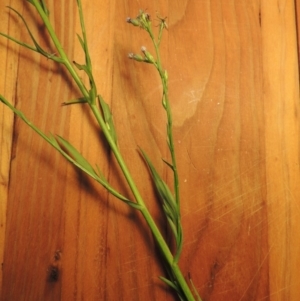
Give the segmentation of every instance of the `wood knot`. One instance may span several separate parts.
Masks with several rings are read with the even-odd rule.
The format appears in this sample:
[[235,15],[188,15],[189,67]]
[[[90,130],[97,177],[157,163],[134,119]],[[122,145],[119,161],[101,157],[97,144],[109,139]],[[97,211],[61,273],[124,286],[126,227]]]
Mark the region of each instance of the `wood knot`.
[[58,266],[53,264],[49,266],[48,271],[48,279],[47,277],[48,282],[56,282],[58,281],[60,272]]
[[49,266],[47,270],[47,281],[50,282],[56,282],[59,280],[60,270],[60,259],[61,261],[62,251],[60,250],[56,250],[54,253],[53,257],[52,262]]

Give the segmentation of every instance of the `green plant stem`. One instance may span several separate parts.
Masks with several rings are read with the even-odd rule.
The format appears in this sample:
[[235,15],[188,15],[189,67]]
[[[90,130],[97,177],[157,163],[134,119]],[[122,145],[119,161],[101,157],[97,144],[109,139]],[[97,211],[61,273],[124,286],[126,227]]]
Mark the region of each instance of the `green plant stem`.
[[147,208],[142,197],[141,196],[137,187],[136,186],[123,158],[118,148],[110,134],[108,130],[101,114],[98,108],[95,104],[91,104],[90,107],[102,130],[118,163],[137,202],[143,208],[139,209],[139,210],[145,219],[156,241],[163,256],[168,264],[172,270],[184,294],[187,299],[185,300],[191,301],[195,300],[178,265],[173,256],[161,233]]
[[[195,301],[194,297],[178,265],[178,259],[181,251],[182,245],[178,247],[175,257],[172,254],[169,247],[146,206],[123,158],[117,145],[108,129],[100,109],[95,102],[95,91],[91,91],[91,94],[78,75],[73,65],[68,58],[52,26],[47,14],[45,13],[45,9],[38,0],[30,0],[29,2],[34,5],[42,19],[51,38],[60,56],[61,62],[65,66],[88,103],[97,121],[100,126],[113,153],[122,171],[138,205],[137,210],[140,211],[149,227],[160,250],[167,264],[171,270],[180,290],[180,295],[184,296],[185,300],[190,301]],[[158,49],[158,45],[154,43],[157,56],[157,67],[162,79],[163,87],[163,96],[164,106],[167,112],[168,126],[169,147],[171,152],[172,160],[172,168],[174,173],[175,193],[176,201],[179,207],[179,185],[174,148],[172,129],[172,119],[170,106],[168,96],[168,92],[167,79],[162,68]],[[36,130],[48,143],[57,148],[51,139],[47,138],[41,131]],[[86,62],[89,69],[91,69],[91,65],[88,54],[86,53]],[[77,0],[80,11],[81,9],[81,4],[80,0]],[[86,42],[85,31],[83,27],[84,42]],[[82,15],[80,15],[81,20],[82,22]],[[85,52],[89,51],[85,49]]]
[[[135,184],[118,148],[111,136],[107,128],[102,115],[97,105],[93,102],[88,102],[90,103],[90,107],[106,138],[116,159],[117,160],[130,188],[132,191],[138,204],[145,208],[140,210],[147,222],[163,254],[169,265],[173,265],[173,256],[169,248],[159,230],[145,205],[145,204]],[[47,16],[39,2],[36,0],[32,0],[33,5],[36,7],[50,35],[53,42],[63,61],[63,63],[66,67],[75,81],[82,93],[83,93],[84,97],[89,98],[90,96],[87,90],[83,85],[81,80],[69,60],[59,40],[56,35],[52,26]]]
[[139,209],[145,218],[153,233],[155,238],[159,244],[160,248],[164,255],[164,256],[169,264],[172,264],[173,260],[173,257],[164,239],[156,225],[147,208],[142,197],[141,196],[137,187],[136,186],[134,181],[124,160],[116,144],[110,134],[108,130],[101,114],[98,108],[95,104],[91,104],[90,107],[97,121],[102,129],[107,141],[108,142],[113,153],[121,169],[132,192],[137,202],[137,203],[143,208]]
[[[159,48],[160,42],[162,37],[162,33],[164,28],[163,22],[160,27],[159,34],[158,42],[156,42],[153,33],[150,27],[148,31],[154,46],[156,55],[156,67],[160,75],[163,87],[163,97],[162,101],[167,115],[167,126],[168,144],[171,156],[172,163],[172,167],[174,179],[174,192],[176,203],[178,207],[178,213],[180,219],[180,200],[179,183],[179,179],[176,160],[173,133],[173,124],[172,117],[171,108],[169,100],[168,87],[168,80],[162,66],[161,62],[161,58]],[[174,259],[175,262],[178,262],[179,260],[183,245],[181,242],[177,247],[176,253]]]
[[176,202],[180,208],[179,181],[175,152],[173,133],[173,122],[172,118],[170,102],[169,103],[168,85],[161,63],[161,61],[159,49],[157,43],[154,43],[157,59],[157,68],[162,79],[163,89],[163,95],[165,103],[164,104],[167,115],[168,125],[167,123],[168,131],[167,129],[169,140],[169,146],[171,154],[173,170],[174,172],[174,182],[175,196]]
[[62,64],[65,66],[76,83],[81,92],[86,99],[89,99],[89,93],[87,89],[80,78],[71,62],[69,60],[56,34],[46,13],[45,13],[41,4],[38,0],[30,0],[29,2],[33,4],[37,10],[42,19],[51,38],[62,60]]
[[[136,186],[120,152],[109,132],[98,108],[95,104],[91,104],[90,106],[97,120],[101,126],[104,134],[116,158],[138,204],[140,205],[138,209],[141,213],[146,221],[166,262],[172,271],[187,301],[193,301],[195,300],[178,265],[174,260],[173,256],[161,233],[147,208]],[[21,111],[18,110],[13,106],[0,94],[0,100],[19,116],[22,120],[36,132],[45,140],[56,149],[68,160],[82,170],[82,167],[62,150],[58,146],[56,142],[48,137],[28,120]],[[97,181],[97,178],[87,170],[84,171]]]

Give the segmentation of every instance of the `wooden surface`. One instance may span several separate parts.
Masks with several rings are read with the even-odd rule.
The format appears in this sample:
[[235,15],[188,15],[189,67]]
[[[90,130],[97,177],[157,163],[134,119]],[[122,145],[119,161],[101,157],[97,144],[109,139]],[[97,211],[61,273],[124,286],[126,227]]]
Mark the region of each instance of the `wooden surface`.
[[[300,243],[299,104],[299,70],[297,52],[296,8],[293,0],[254,0],[98,1],[83,1],[88,37],[99,92],[111,104],[117,128],[120,146],[135,178],[153,213],[164,228],[146,169],[137,152],[138,145],[148,152],[160,171],[169,177],[160,158],[167,156],[165,137],[165,118],[160,106],[161,85],[152,67],[128,60],[127,53],[140,51],[142,45],[151,48],[145,33],[125,23],[126,16],[136,16],[139,9],[147,9],[155,23],[156,12],[167,19],[169,27],[162,44],[163,60],[170,77],[170,94],[174,115],[175,137],[181,184],[184,249],[180,264],[185,275],[190,274],[204,301],[248,301],[253,300],[300,301]],[[0,105],[0,226],[0,253],[2,265],[2,300],[44,300],[175,300],[157,278],[165,272],[159,267],[159,258],[141,216],[110,196],[100,187],[72,167],[6,108]],[[89,112],[83,106],[61,107],[62,102],[78,96],[78,91],[63,69],[52,62],[0,38],[0,92],[13,102],[37,125],[47,132],[59,134],[67,138],[93,163],[97,163],[113,184],[126,194],[130,194],[106,146],[102,144]],[[75,0],[56,2],[47,0],[52,20],[65,49],[72,59],[81,62],[83,58],[76,36],[80,32]],[[17,16],[8,12],[4,5],[11,5],[24,15],[46,49],[51,49],[41,25],[27,1],[13,0],[0,0],[0,30],[28,42],[29,38]]]

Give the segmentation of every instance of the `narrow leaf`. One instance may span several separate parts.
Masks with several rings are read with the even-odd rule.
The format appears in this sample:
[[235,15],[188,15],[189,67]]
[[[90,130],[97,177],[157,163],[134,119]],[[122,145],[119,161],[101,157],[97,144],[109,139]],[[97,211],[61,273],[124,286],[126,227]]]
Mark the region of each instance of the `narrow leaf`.
[[39,51],[35,50],[37,49],[28,44],[20,41],[6,34],[2,33],[0,33],[0,35],[5,37],[10,40],[20,45],[33,51],[37,52]]
[[89,79],[91,89],[89,90],[90,100],[92,102],[94,102],[96,95],[97,91],[96,87],[92,73],[92,72],[89,66],[84,64],[80,64],[74,61],[73,60],[74,65],[80,70],[83,70],[87,75]]
[[117,136],[115,128],[111,111],[109,106],[103,99],[100,95],[98,95],[99,107],[100,105],[103,114],[104,120],[109,131],[115,143],[117,143]]
[[62,137],[61,136],[57,136],[58,143],[64,148],[67,150],[67,151],[74,159],[79,165],[83,167],[92,174],[96,174],[94,170],[88,161],[79,153],[77,149],[73,146],[66,140]]
[[13,8],[9,6],[8,7],[8,8],[15,12],[21,19],[25,26],[36,48],[36,51],[40,53],[45,56],[46,56],[50,55],[40,47],[33,35],[29,28],[29,26],[28,26],[26,21],[23,17],[18,11]]
[[162,206],[176,241],[177,247],[180,248],[180,244],[182,239],[180,219],[179,210],[177,205],[172,194],[167,185],[159,175],[148,157],[142,149],[141,152],[150,170],[151,174],[153,180],[158,193],[162,201]]
[[63,102],[62,105],[69,105],[74,104],[87,103],[87,101],[85,97],[81,97],[81,98],[74,99],[69,101]]
[[177,286],[170,280],[162,276],[158,277],[169,286],[174,289],[177,293],[179,292]]
[[21,111],[16,108],[0,94],[0,101],[7,106],[18,116],[31,128],[37,133],[46,141],[51,145],[60,153],[70,162],[78,168],[90,176],[99,183],[113,195],[128,205],[135,209],[140,210],[144,207],[131,201],[127,198],[118,192],[113,188],[111,186],[100,171],[98,167],[97,168],[99,175],[98,175],[87,160],[66,140],[60,136],[55,137],[52,135],[48,136],[44,133],[27,119]]
[[[9,9],[13,11],[20,17],[26,28],[29,34],[31,39],[33,42],[35,47],[32,47],[32,46],[28,44],[18,40],[10,36],[3,33],[0,33],[0,35],[1,35],[14,42],[20,45],[33,51],[37,52],[46,57],[49,59],[50,59],[59,63],[63,63],[63,60],[54,54],[49,53],[42,48],[37,42],[29,28],[29,27],[26,22],[22,15],[16,10],[13,8],[9,6],[8,7]],[[32,3],[31,1],[28,2]]]
[[50,12],[49,11],[44,1],[45,0],[41,0],[41,6],[46,15],[49,17]]
[[91,61],[89,53],[87,40],[86,33],[84,18],[83,14],[82,5],[80,0],[77,0],[78,11],[79,13],[80,23],[82,35],[83,38],[80,37],[79,39],[85,54],[85,58],[87,67],[91,70]]
[[175,283],[168,279],[162,276],[158,277],[170,287],[175,290],[178,296],[181,301],[185,301],[186,300],[180,289],[180,288],[177,287]]
[[84,42],[80,35],[78,33],[77,36],[82,47],[83,51],[85,51],[85,47]]
[[103,174],[100,170],[97,164],[96,166],[99,177],[95,180],[97,181],[113,195],[130,206],[136,209],[141,210],[142,208],[142,206],[136,203],[131,201],[127,198],[115,190],[109,183]]
[[174,171],[174,169],[173,165],[164,159],[162,157],[162,161],[169,167]]
[[163,201],[167,202],[169,208],[172,208],[172,212],[177,211],[176,204],[173,196],[167,185],[159,175],[148,157],[142,149],[141,151],[146,162],[151,172],[152,177],[157,190]]
[[88,70],[86,65],[80,64],[75,61],[73,61],[74,65],[80,70],[83,70],[87,73]]
[[191,284],[193,291],[197,299],[197,301],[202,301],[202,300],[193,282],[190,276],[189,279],[189,280]]

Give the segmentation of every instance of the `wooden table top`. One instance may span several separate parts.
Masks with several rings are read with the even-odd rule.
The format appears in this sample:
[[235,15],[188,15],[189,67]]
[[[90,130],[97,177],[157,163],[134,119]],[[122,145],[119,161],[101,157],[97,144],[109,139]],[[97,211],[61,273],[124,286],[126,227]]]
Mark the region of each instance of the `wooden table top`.
[[[168,158],[165,130],[166,117],[161,107],[161,83],[152,66],[135,62],[126,57],[129,52],[139,53],[142,45],[152,49],[145,32],[126,23],[126,16],[135,17],[140,9],[146,9],[156,26],[156,14],[167,18],[168,29],[164,34],[161,47],[163,63],[169,74],[169,89],[174,121],[174,133],[180,179],[182,220],[184,231],[184,247],[180,265],[185,276],[190,275],[203,300],[218,301],[248,301],[253,300],[300,301],[300,267],[299,78],[297,23],[298,1],[220,0],[149,1],[145,0],[119,1],[94,1],[82,0],[90,49],[98,91],[111,106],[117,130],[120,148],[132,174],[151,211],[164,231],[168,235],[147,169],[138,152],[141,146],[149,155],[166,180],[171,183],[171,176],[161,158]],[[141,215],[110,195],[96,183],[78,171],[4,106],[0,103],[0,224],[1,300],[55,301],[84,300],[177,300],[157,277],[164,274],[157,249]],[[78,97],[80,93],[62,66],[0,37],[0,93],[24,112],[29,119],[47,133],[61,134],[80,150],[93,164],[97,164],[112,185],[126,195],[132,196],[90,113],[85,105],[61,106],[62,102]],[[81,32],[75,0],[57,1],[46,0],[52,21],[65,50],[72,60],[83,64],[83,55],[76,34]],[[11,5],[25,16],[38,41],[49,51],[53,50],[39,19],[28,1],[0,0],[0,31],[31,43],[22,21],[4,6]]]

